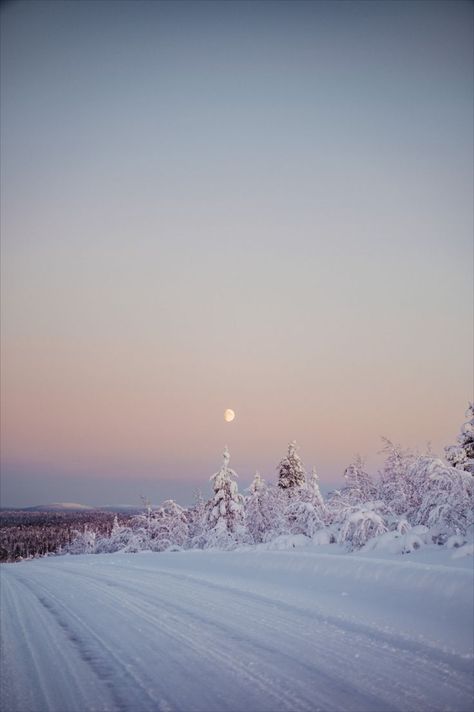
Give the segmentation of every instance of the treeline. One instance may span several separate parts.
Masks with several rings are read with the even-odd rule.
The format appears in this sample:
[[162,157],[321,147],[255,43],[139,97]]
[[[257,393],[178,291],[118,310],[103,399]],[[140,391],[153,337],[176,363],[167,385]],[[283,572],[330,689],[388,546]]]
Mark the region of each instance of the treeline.
[[[12,511],[0,511],[0,562],[12,562],[58,552],[68,548],[74,540],[88,528],[93,529],[100,536],[110,536],[114,520],[114,514],[109,512],[90,511],[84,512],[28,512]],[[122,525],[126,523],[130,516],[124,515],[120,517]]]
[[314,468],[308,474],[299,456],[295,442],[290,442],[287,454],[278,465],[278,479],[275,484],[267,483],[257,472],[246,494],[238,492],[237,475],[229,466],[230,456],[226,447],[221,468],[211,477],[213,496],[207,501],[198,493],[194,506],[186,509],[169,499],[156,510],[150,507],[124,524],[115,519],[110,535],[105,537],[89,528],[76,538],[67,549],[71,553],[88,553],[135,552],[143,550],[160,551],[184,548],[208,548],[231,549],[244,545],[260,545],[293,535],[300,535],[320,544],[338,543],[349,550],[382,547],[394,552],[407,553],[428,544],[462,547],[472,535],[474,523],[474,408],[471,404],[468,413],[470,418],[463,426],[456,445],[446,448],[446,463],[429,453],[420,455],[396,446],[388,440],[384,440],[385,463],[376,477],[366,472],[363,461],[357,457],[344,471],[344,486],[324,499],[320,491],[318,476]]

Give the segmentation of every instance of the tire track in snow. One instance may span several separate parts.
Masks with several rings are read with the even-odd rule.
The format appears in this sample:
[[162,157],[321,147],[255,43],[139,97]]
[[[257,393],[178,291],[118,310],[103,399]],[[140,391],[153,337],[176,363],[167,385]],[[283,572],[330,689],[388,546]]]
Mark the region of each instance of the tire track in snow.
[[[458,666],[467,662],[462,656],[435,657],[438,650],[417,642],[414,650],[407,650],[404,639],[380,637],[377,626],[352,629],[345,625],[345,619],[327,616],[316,607],[308,609],[308,599],[295,605],[279,599],[278,590],[264,593],[247,590],[247,583],[225,575],[223,584],[198,575],[169,571],[169,562],[161,569],[158,554],[149,567],[135,566],[141,560],[91,557],[86,560],[44,560],[10,569],[13,597],[16,593],[14,582],[21,579],[30,599],[35,601],[34,612],[40,610],[78,655],[84,643],[87,654],[80,661],[92,669],[103,665],[108,683],[99,676],[97,680],[107,691],[108,704],[100,708],[138,712],[167,712],[171,710],[209,712],[239,711],[258,712],[290,711],[359,712],[450,710],[457,712],[470,709],[468,676]],[[96,708],[91,695],[81,707],[58,705],[58,698],[49,690],[49,700],[41,712],[82,712]],[[24,608],[18,612],[34,627],[32,612]],[[65,649],[66,676],[71,673]],[[127,637],[127,647],[121,646],[120,635]],[[118,697],[111,698],[110,684]]]
[[[62,630],[51,624],[50,616],[28,587],[17,586],[17,580],[2,575],[2,655],[1,696],[4,709],[9,712],[44,711],[48,709],[69,710],[80,712],[85,709],[92,693],[101,710],[113,710],[109,694],[104,694],[99,684],[90,684],[86,696],[83,689],[84,666],[79,655]],[[38,630],[42,634],[38,645]],[[51,659],[55,664],[51,670]]]
[[[203,635],[202,626],[196,626],[190,619],[185,622],[185,632],[179,632],[177,627],[186,617],[197,618],[195,611],[191,613],[182,607],[160,599],[159,606],[169,614],[169,622],[162,619],[157,620],[149,604],[142,605],[135,601],[124,601],[122,593],[124,589],[123,585],[113,586],[106,584],[107,588],[99,584],[100,578],[95,585],[96,592],[105,598],[111,598],[115,604],[119,604],[127,610],[124,620],[130,620],[130,612],[140,617],[148,624],[158,624],[158,632],[180,642],[182,647],[195,652],[195,659],[202,661],[203,657],[208,658],[216,671],[226,666],[241,687],[244,681],[248,687],[260,690],[265,697],[273,700],[268,712],[278,709],[310,711],[315,709],[312,700],[296,700],[294,694],[281,689],[274,691],[275,678],[269,679],[257,671],[249,671],[247,665],[239,660],[234,651],[226,651],[222,647],[215,651],[215,630],[223,634],[223,640],[232,638],[232,632],[228,629],[220,629],[210,621],[200,620],[209,628],[214,628],[214,635],[209,637],[206,644],[197,642]],[[77,644],[85,654],[85,659],[104,669],[103,658],[97,655],[97,651],[90,648],[86,639],[77,633],[77,625],[82,620],[76,617],[73,627],[64,617],[71,611],[63,606],[63,613],[60,617],[54,607],[44,594],[37,594],[41,603],[55,614],[58,622],[67,632],[71,640]],[[223,698],[218,709],[231,709]],[[110,669],[105,666],[106,673],[105,680],[113,679]],[[164,701],[164,705],[173,710],[173,702]],[[122,700],[118,700],[118,710],[123,708]],[[114,656],[125,669],[127,664]],[[117,588],[117,593],[111,593],[111,588]],[[117,606],[114,611],[119,614],[120,610]],[[195,635],[189,636],[192,628]],[[47,588],[39,586],[47,593]]]
[[[243,639],[241,629],[219,623],[211,610],[207,616],[202,616],[202,610],[209,602],[209,583],[193,577],[172,574],[161,569],[159,578],[153,577],[154,592],[152,596],[146,596],[142,585],[139,590],[129,579],[128,583],[121,578],[117,586],[117,571],[108,583],[110,590],[117,589],[118,600],[122,598],[125,590],[133,596],[140,595],[141,604],[134,597],[133,609],[142,612],[144,601],[156,606],[158,594],[160,608],[165,610],[171,615],[176,614],[174,625],[181,619],[202,638],[204,630],[213,629],[213,634],[209,640],[234,637],[247,655],[266,660],[268,669],[274,668],[276,657],[280,671],[295,668],[300,679],[311,677],[329,691],[327,697],[319,687],[315,696],[324,701],[324,709],[332,709],[332,691],[337,685],[340,703],[341,697],[346,698],[346,709],[355,709],[349,698],[356,698],[361,709],[367,710],[396,709],[391,694],[398,683],[393,680],[393,671],[396,666],[396,659],[402,656],[408,666],[417,666],[418,683],[423,680],[425,689],[440,682],[435,678],[441,677],[452,689],[454,682],[464,696],[470,696],[464,680],[456,671],[447,669],[444,663],[435,665],[425,658],[421,660],[410,653],[408,658],[405,650],[372,640],[364,627],[364,634],[342,631],[340,619],[336,631],[331,630],[333,626],[324,621],[324,639],[321,647],[313,646],[315,656],[328,658],[337,654],[340,667],[346,667],[351,660],[346,651],[351,645],[374,657],[386,659],[388,663],[383,669],[382,675],[369,667],[369,672],[358,664],[352,665],[352,681],[335,676],[334,670],[325,671],[320,662],[317,666],[301,659],[301,649],[304,641],[299,637],[309,619],[310,612],[300,610],[293,606],[279,603],[259,595],[251,602],[263,608],[277,609],[278,625],[272,627],[274,635],[285,637],[285,644],[292,638],[291,655],[280,650],[276,656],[276,648],[262,643],[251,632]],[[199,602],[199,612],[188,607],[163,599],[163,586],[167,587],[162,574],[167,578],[177,578],[184,587],[174,593],[185,603],[186,593],[192,592],[192,599]],[[406,684],[400,686],[399,694],[402,698],[401,709],[426,709],[426,696],[417,692],[416,687],[408,690]],[[247,592],[237,591],[238,604],[242,607],[241,614],[248,617],[257,612],[248,607]],[[313,709],[316,685],[312,684],[311,690],[301,693],[298,704],[293,696],[293,707],[306,701]],[[210,585],[211,591],[234,597],[234,587]],[[101,590],[106,577],[88,573],[86,577]],[[335,632],[339,637],[339,650],[333,649],[326,650],[328,642],[334,643]],[[197,582],[203,590],[203,596],[196,598]],[[260,620],[250,620],[251,628],[259,626]],[[295,619],[299,619],[300,630],[295,634]],[[236,603],[232,600],[232,607],[236,613]],[[287,627],[281,625],[287,619]],[[297,688],[298,684],[294,682],[292,687]],[[222,664],[222,650],[219,658]]]
[[[433,651],[422,644],[419,646],[424,655],[420,658],[411,651],[407,651],[404,638],[402,647],[397,647],[397,639],[391,636],[389,644],[373,639],[372,634],[378,632],[363,626],[354,633],[352,628],[344,629],[339,618],[336,625],[323,619],[324,633],[322,644],[313,652],[321,657],[328,658],[337,651],[327,644],[334,641],[334,634],[341,636],[339,663],[341,668],[345,667],[347,676],[348,648],[352,647],[366,652],[372,656],[372,667],[364,668],[357,664],[354,668],[352,681],[335,676],[333,671],[326,675],[321,666],[310,666],[298,659],[299,666],[315,676],[325,679],[333,690],[336,684],[340,693],[346,692],[348,698],[358,695],[360,707],[365,712],[371,709],[398,709],[392,700],[387,702],[388,693],[398,684],[393,675],[397,660],[405,661],[399,672],[405,677],[398,694],[404,699],[401,709],[426,710],[426,696],[418,692],[419,683],[423,680],[427,691],[434,685],[440,687],[439,680],[443,680],[443,686],[449,685],[454,696],[460,692],[464,699],[469,699],[472,688],[469,678],[447,664],[443,652],[440,661],[433,661],[425,654]],[[277,637],[293,638],[293,657],[279,650],[280,664],[283,669],[301,656],[302,636],[311,618],[311,612],[256,594],[255,600],[265,608],[269,606],[278,613],[278,624],[272,627]],[[382,658],[386,658],[387,664],[383,669],[383,674],[378,673],[377,696],[362,688],[360,682],[364,678],[369,688],[374,688],[375,665]],[[417,684],[411,691],[407,689],[406,678],[411,666],[417,666]],[[247,594],[237,590],[240,600],[242,616],[248,616],[253,612],[248,606]],[[470,673],[469,662],[462,657],[448,656],[450,662],[460,663],[464,672]],[[253,639],[252,644],[261,651],[270,653],[276,650]],[[205,605],[208,597],[207,582],[202,582],[204,595],[199,602],[200,608]],[[235,589],[224,586],[211,586],[221,593],[235,593]],[[331,709],[331,693],[326,701],[324,709]],[[295,631],[295,618],[299,618],[301,626],[300,631]],[[192,580],[193,599],[196,599],[196,581]],[[283,618],[289,613],[287,628],[282,626]],[[188,609],[179,606],[180,612],[184,615],[189,613]],[[216,620],[211,619],[211,625],[219,627]],[[443,709],[441,704],[432,709]],[[159,571],[162,576],[169,572]],[[348,700],[348,709],[353,708]],[[220,627],[223,633],[228,629]]]
[[71,608],[67,608],[49,589],[35,580],[34,582],[17,577],[16,580],[33,594],[44,609],[50,614],[53,624],[57,625],[62,630],[69,641],[77,651],[80,657],[90,670],[107,688],[113,702],[113,710],[124,712],[131,709],[130,690],[135,698],[137,687],[141,690],[141,710],[157,710],[166,701],[153,695],[143,686],[128,664],[121,660],[114,650],[101,639],[89,624],[79,617]]
[[423,641],[411,639],[397,633],[385,630],[374,624],[359,623],[348,618],[332,616],[318,609],[316,602],[311,609],[290,604],[282,600],[235,586],[223,585],[201,577],[162,570],[160,573],[172,578],[208,589],[214,589],[218,592],[229,593],[240,598],[246,606],[249,600],[259,603],[276,606],[281,610],[300,617],[307,617],[318,618],[322,623],[327,624],[342,631],[352,633],[371,638],[376,636],[377,640],[389,647],[395,648],[401,653],[410,653],[418,657],[450,667],[453,671],[458,670],[468,673],[472,673],[474,656],[458,654],[454,652],[438,648]]
[[[210,655],[210,646],[218,639],[221,644],[218,654],[212,657],[220,665],[225,662],[237,672],[240,680],[249,678],[249,683],[257,686],[268,696],[274,698],[274,705],[281,705],[282,700],[286,701],[289,710],[301,709],[314,710],[314,693],[316,680],[329,691],[325,697],[320,689],[319,695],[323,700],[325,710],[332,709],[332,691],[337,683],[339,696],[344,698],[347,709],[353,709],[354,697],[357,697],[357,703],[364,712],[380,712],[383,701],[379,697],[361,689],[360,686],[330,674],[314,664],[309,664],[300,658],[301,639],[292,629],[292,625],[286,629],[279,625],[273,629],[279,635],[283,634],[294,639],[294,654],[290,655],[255,638],[250,629],[244,637],[239,626],[226,625],[218,621],[211,615],[205,616],[195,608],[191,609],[177,603],[159,598],[159,607],[175,617],[172,625],[186,621],[186,634],[179,636],[187,646],[195,648],[198,654]],[[288,673],[296,664],[300,679],[312,678],[310,689],[297,699],[295,690],[289,697],[281,687],[276,693],[271,688],[283,677],[288,677]],[[255,665],[260,661],[265,661],[266,665],[273,670],[272,677],[254,672],[250,675],[247,667],[240,664],[235,656],[235,652],[226,653],[222,647],[228,639],[239,642],[240,654],[252,655]],[[143,601],[155,606],[157,601],[156,595],[147,598],[141,589],[142,604],[134,600],[130,607],[143,614],[144,610]],[[117,589],[116,600],[122,600],[122,592],[126,590],[134,594],[139,593],[138,588],[126,586],[122,580],[119,585],[113,584]],[[207,646],[197,645],[191,641],[207,637],[209,641]],[[298,682],[291,676],[286,683],[298,688]],[[251,610],[247,608],[241,612],[243,616],[248,616]],[[395,712],[399,709],[392,704],[389,708]],[[201,599],[199,605],[199,611],[206,601]],[[177,637],[176,629],[172,627],[173,635]],[[101,580],[97,577],[90,577],[97,582]],[[194,635],[190,637],[190,630],[194,630]],[[303,619],[307,623],[307,614]],[[265,600],[265,607],[270,602]],[[194,588],[192,597],[195,598]]]

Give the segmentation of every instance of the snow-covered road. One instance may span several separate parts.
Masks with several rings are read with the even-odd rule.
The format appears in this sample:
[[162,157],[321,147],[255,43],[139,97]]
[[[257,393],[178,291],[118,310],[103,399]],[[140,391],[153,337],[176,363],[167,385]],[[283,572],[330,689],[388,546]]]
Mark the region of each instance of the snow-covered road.
[[385,710],[466,712],[472,708],[472,571],[463,568],[296,551],[196,552],[158,554],[77,556],[58,557],[2,566],[2,709],[6,712],[84,712],[90,710],[212,712],[270,712],[282,710],[381,712]]

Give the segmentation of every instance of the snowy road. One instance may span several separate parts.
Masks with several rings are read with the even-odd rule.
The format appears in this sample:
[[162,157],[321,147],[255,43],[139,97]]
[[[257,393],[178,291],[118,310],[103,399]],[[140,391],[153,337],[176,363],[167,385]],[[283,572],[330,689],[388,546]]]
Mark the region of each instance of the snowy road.
[[290,710],[354,712],[470,710],[472,706],[472,574],[469,569],[292,551],[288,552],[187,552],[155,554],[58,557],[2,566],[2,709],[6,712],[83,712],[87,710],[213,712],[268,712]]

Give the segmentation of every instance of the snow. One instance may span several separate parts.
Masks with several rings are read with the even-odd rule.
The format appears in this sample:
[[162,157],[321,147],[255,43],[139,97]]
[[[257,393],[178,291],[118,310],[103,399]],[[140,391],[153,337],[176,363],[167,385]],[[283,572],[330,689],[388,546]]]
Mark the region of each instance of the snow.
[[88,710],[215,712],[299,710],[330,712],[441,711],[463,712],[471,709],[473,700],[473,584],[472,557],[453,558],[453,549],[429,547],[403,556],[377,550],[347,554],[339,545],[305,546],[306,536],[286,538],[286,550],[269,550],[269,544],[230,552],[205,550],[156,553],[85,555],[52,557],[1,566],[2,660],[1,707],[9,712],[84,712]]
[[91,506],[78,503],[68,502],[62,502],[60,503],[53,503],[45,505],[38,505],[26,508],[25,511],[36,511],[40,512],[59,511],[85,511],[94,510],[95,508]]

